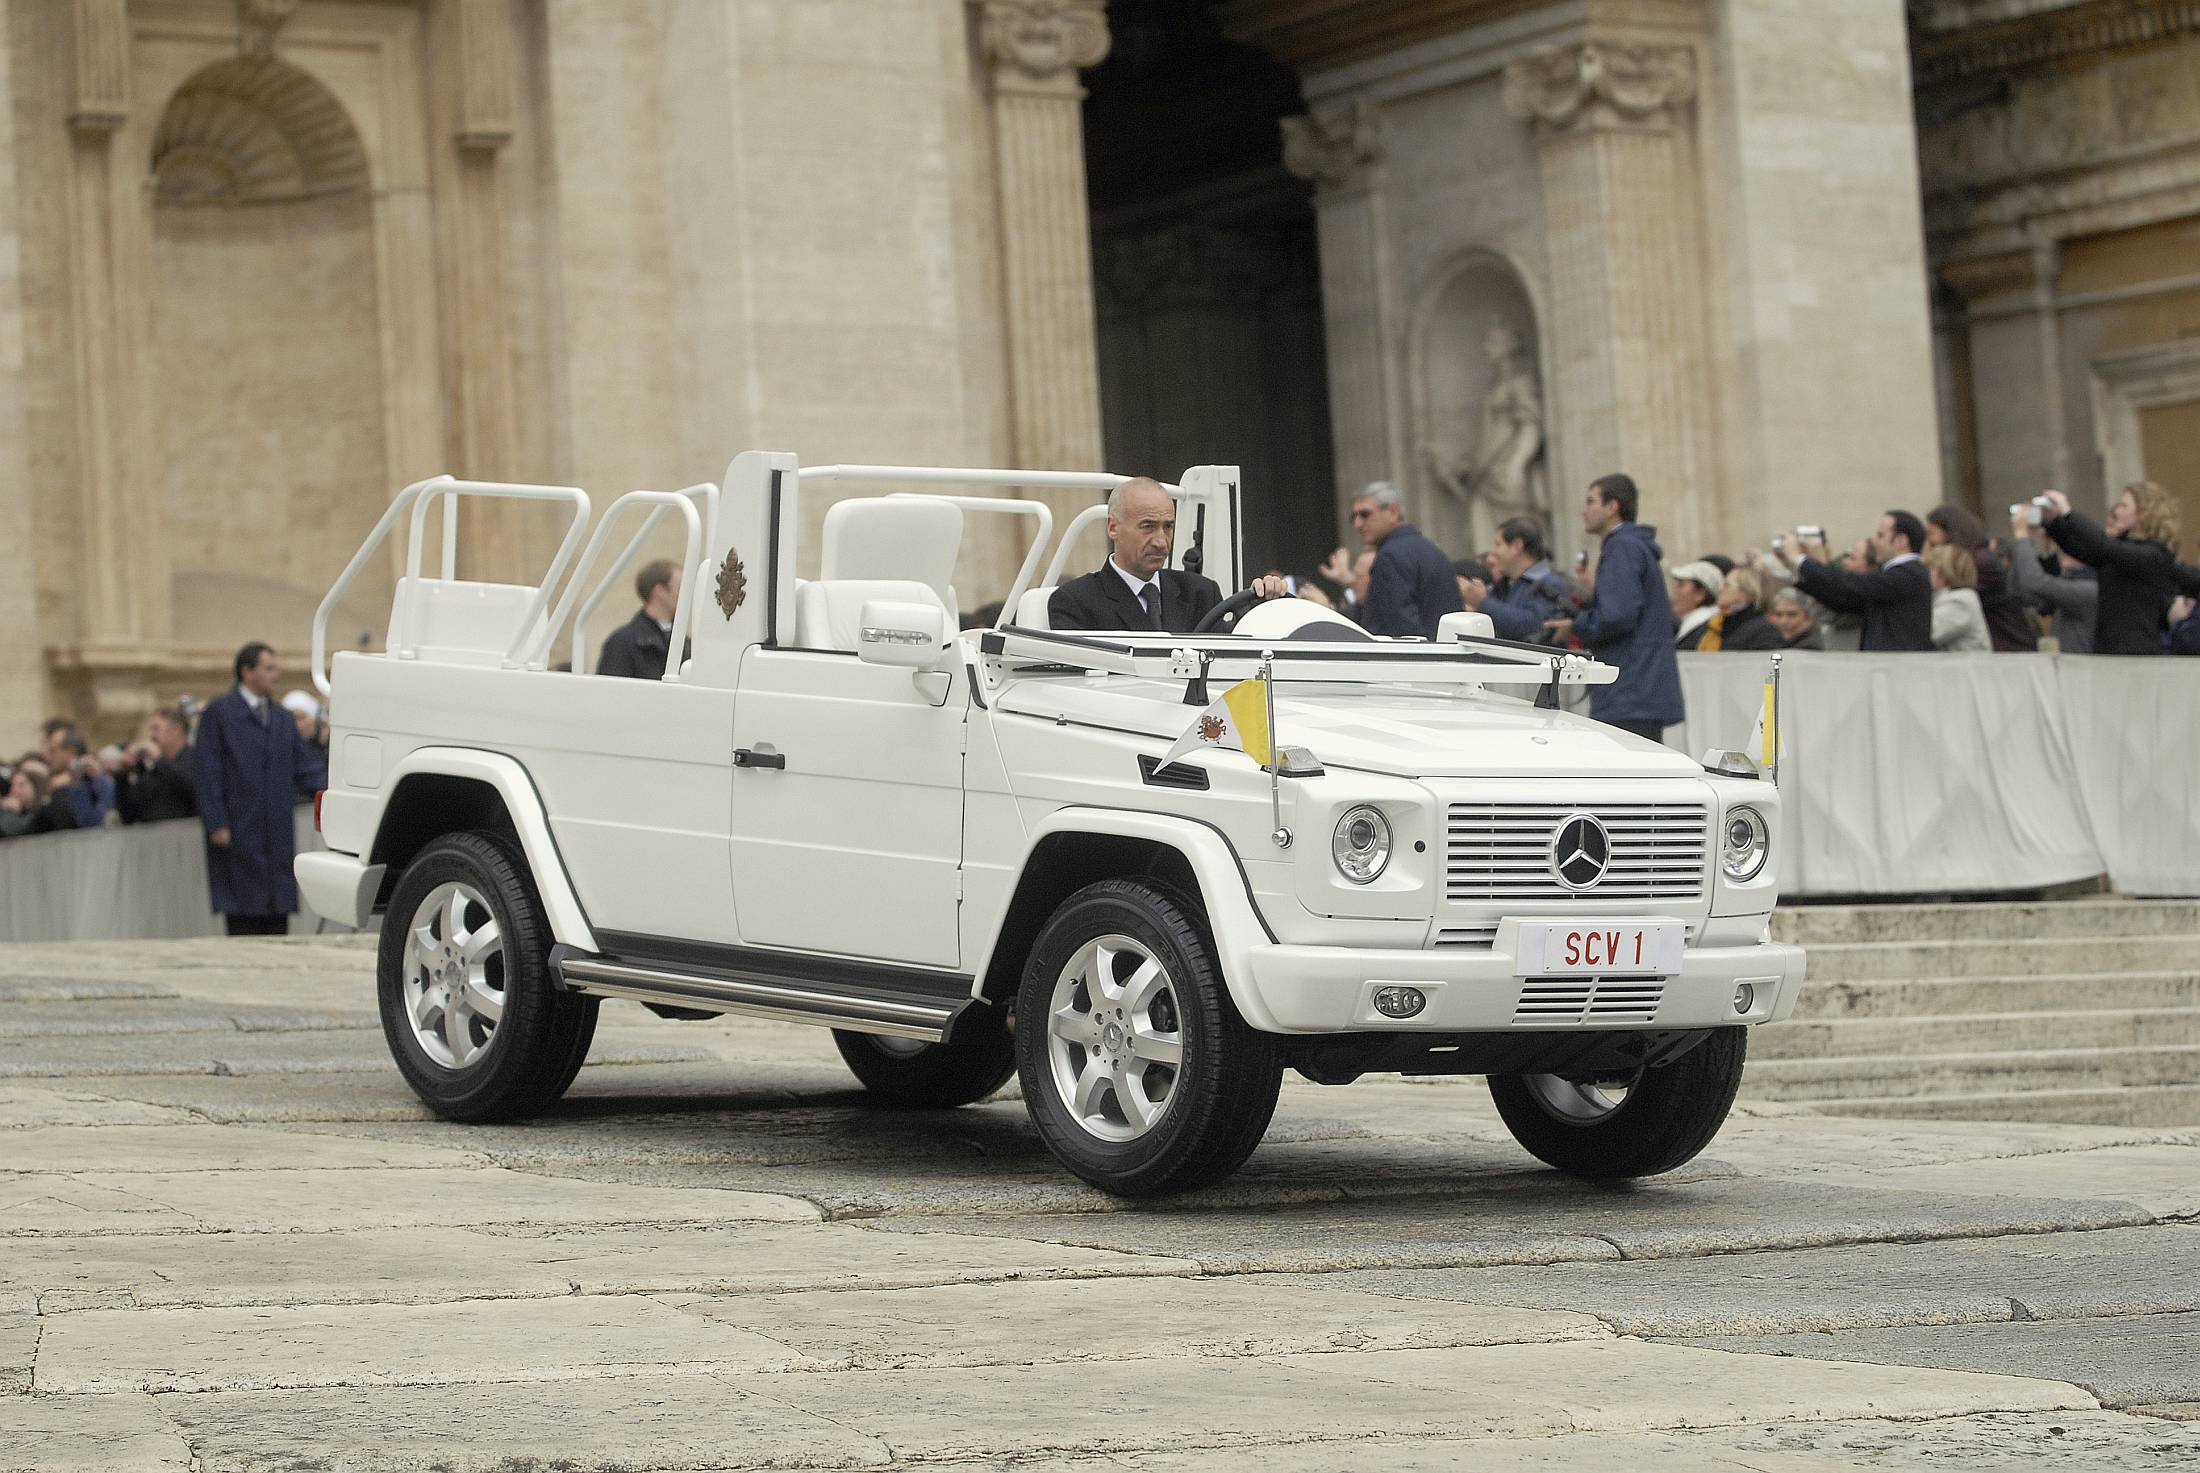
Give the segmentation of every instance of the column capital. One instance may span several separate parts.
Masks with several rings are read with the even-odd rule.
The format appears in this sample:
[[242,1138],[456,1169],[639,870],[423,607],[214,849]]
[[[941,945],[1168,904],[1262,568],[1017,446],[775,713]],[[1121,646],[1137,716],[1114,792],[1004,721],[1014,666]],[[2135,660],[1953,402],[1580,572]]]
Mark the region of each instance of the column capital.
[[1633,46],[1593,40],[1539,49],[1506,65],[1503,77],[1503,99],[1508,113],[1543,133],[1562,133],[1625,127],[1661,127],[1696,97],[1697,85],[1696,54],[1686,46]]
[[77,132],[96,135],[114,133],[127,121],[130,105],[129,27],[125,0],[73,0],[70,31],[72,69],[69,122]]
[[1025,89],[1072,90],[1077,86],[1076,72],[1098,65],[1107,55],[1111,45],[1104,0],[969,0],[980,52],[996,83],[1022,84]]
[[494,153],[511,141],[515,131],[515,73],[517,68],[514,21],[510,0],[456,0],[459,96],[454,142],[467,153]]
[[1282,119],[1283,161],[1289,173],[1314,181],[1325,189],[1346,189],[1364,178],[1367,170],[1382,159],[1382,143],[1379,112],[1366,100],[1355,100],[1345,106]]
[[298,9],[299,0],[237,0],[240,51],[245,56],[263,60],[272,56],[277,35]]

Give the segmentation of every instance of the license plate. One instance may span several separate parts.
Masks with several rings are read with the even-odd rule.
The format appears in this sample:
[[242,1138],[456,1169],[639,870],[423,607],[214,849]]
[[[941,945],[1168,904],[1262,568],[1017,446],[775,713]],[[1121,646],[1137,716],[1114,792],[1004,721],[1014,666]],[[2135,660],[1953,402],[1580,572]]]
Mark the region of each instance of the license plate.
[[1680,971],[1685,945],[1685,924],[1677,922],[1558,922],[1524,921],[1519,923],[1515,974],[1524,977],[1589,976],[1668,976]]

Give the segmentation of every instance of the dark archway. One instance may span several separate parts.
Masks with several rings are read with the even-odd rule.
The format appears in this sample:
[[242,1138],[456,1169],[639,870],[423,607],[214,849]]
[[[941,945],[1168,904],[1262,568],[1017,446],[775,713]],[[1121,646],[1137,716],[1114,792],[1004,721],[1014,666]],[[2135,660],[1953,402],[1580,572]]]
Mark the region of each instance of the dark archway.
[[1312,186],[1284,170],[1279,122],[1306,109],[1296,75],[1265,54],[1225,39],[1204,0],[1108,0],[1112,52],[1086,76],[1085,141],[1099,320],[1099,359],[1106,454],[1113,469],[1169,475],[1192,463],[1235,462],[1243,468],[1247,500],[1245,550],[1251,568],[1311,572],[1336,543],[1336,505]]

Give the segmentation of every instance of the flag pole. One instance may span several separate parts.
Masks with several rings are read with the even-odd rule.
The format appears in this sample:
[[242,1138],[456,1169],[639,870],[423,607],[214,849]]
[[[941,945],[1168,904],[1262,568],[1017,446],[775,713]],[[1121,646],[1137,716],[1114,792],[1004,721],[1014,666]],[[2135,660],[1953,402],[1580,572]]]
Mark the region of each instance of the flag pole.
[[1272,841],[1280,848],[1288,849],[1293,841],[1292,831],[1282,824],[1280,806],[1280,746],[1277,738],[1272,671],[1272,651],[1263,650],[1260,672],[1266,709],[1272,816]]
[[1784,653],[1774,652],[1771,656],[1772,713],[1770,738],[1772,746],[1771,782],[1777,788],[1781,751],[1779,726],[1781,716],[1780,679]]

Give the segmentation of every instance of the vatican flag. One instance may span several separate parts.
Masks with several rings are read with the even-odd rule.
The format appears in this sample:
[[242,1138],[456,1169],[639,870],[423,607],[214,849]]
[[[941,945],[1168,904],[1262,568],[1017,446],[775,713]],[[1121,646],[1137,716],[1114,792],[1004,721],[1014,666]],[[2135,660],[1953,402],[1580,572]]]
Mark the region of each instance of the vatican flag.
[[1242,751],[1265,767],[1271,763],[1271,739],[1268,720],[1268,694],[1265,680],[1255,677],[1236,683],[1203,710],[1188,729],[1166,753],[1160,765],[1164,767],[1194,750],[1224,748]]
[[1778,725],[1778,682],[1776,672],[1767,677],[1763,687],[1761,707],[1750,737],[1748,751],[1763,771],[1772,772],[1785,752],[1785,743]]

